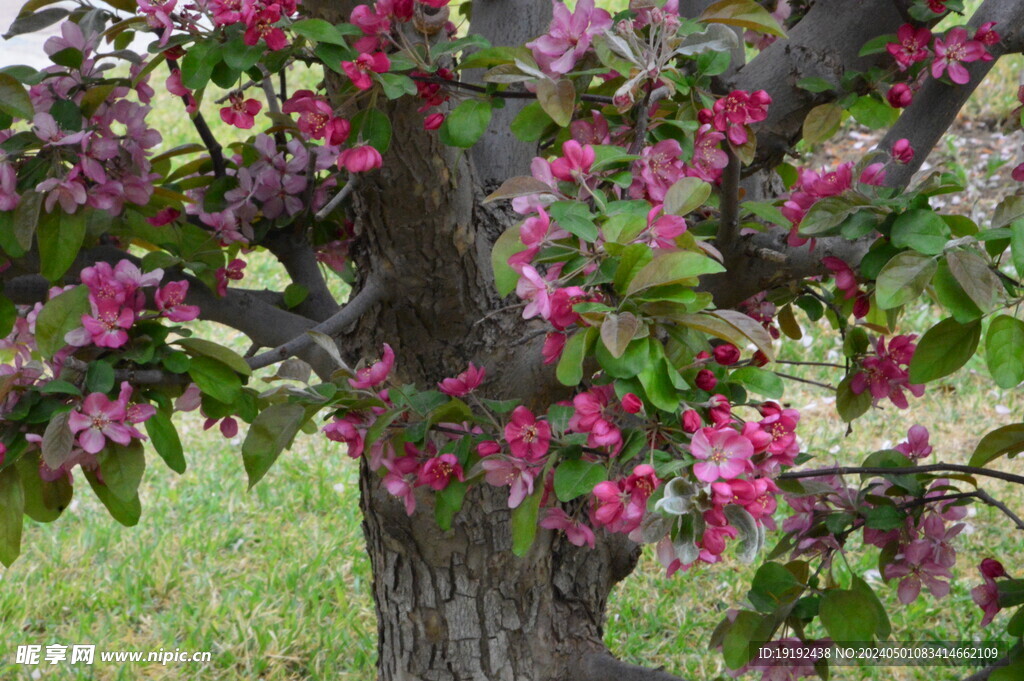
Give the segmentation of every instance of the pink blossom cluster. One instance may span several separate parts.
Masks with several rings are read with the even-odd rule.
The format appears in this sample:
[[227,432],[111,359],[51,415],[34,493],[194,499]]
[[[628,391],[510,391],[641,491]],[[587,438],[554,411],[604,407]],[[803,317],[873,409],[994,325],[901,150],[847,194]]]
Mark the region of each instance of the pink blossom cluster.
[[[119,215],[125,204],[147,205],[153,193],[149,151],[161,141],[160,133],[147,126],[148,103],[153,94],[144,76],[133,87],[139,102],[126,99],[134,91],[126,86],[116,86],[80,125],[67,130],[50,112],[55,102],[68,101],[81,106],[87,90],[83,85],[102,73],[93,51],[98,38],[92,35],[86,36],[78,24],[68,21],[61,25],[61,34],[47,39],[43,49],[51,56],[67,49],[77,49],[83,56],[81,65],[75,69],[55,65],[43,69],[46,79],[30,88],[29,93],[35,113],[30,127],[41,147],[38,157],[48,159],[49,175],[36,183],[33,190],[44,195],[44,209],[51,213],[58,205],[64,213],[74,213],[84,206]],[[20,202],[17,186],[17,168],[10,158],[0,158],[0,210],[13,210]],[[6,140],[15,130],[0,131],[0,140]],[[141,67],[132,67],[132,77],[141,74]]]
[[122,382],[118,400],[111,400],[103,393],[92,393],[85,398],[80,406],[71,412],[68,423],[70,430],[76,434],[76,443],[87,453],[96,454],[104,448],[108,440],[123,446],[128,445],[132,439],[144,440],[144,436],[133,425],[147,421],[156,411],[152,405],[129,402],[134,388],[127,382]]
[[[995,22],[989,22],[979,26],[972,37],[964,26],[953,27],[941,36],[935,36],[927,27],[904,24],[897,31],[897,41],[886,44],[886,49],[893,58],[900,71],[906,71],[918,63],[932,59],[929,71],[932,77],[937,79],[946,74],[954,84],[966,84],[970,79],[970,73],[964,65],[976,61],[992,61],[994,57],[987,48],[1000,42],[1001,36],[994,30]],[[923,70],[919,77],[911,84],[901,82],[893,85],[887,94],[888,103],[897,108],[908,107],[913,98],[913,92],[920,87],[920,81],[925,75]]]
[[712,109],[703,109],[698,112],[698,121],[702,124],[711,124],[714,129],[725,134],[731,144],[738,146],[746,144],[749,138],[749,125],[767,119],[768,108],[772,101],[770,95],[764,90],[749,92],[741,90],[735,90],[715,102]]
[[[854,165],[852,161],[840,164],[834,171],[815,171],[805,168],[798,169],[798,177],[781,209],[782,214],[793,223],[788,239],[789,246],[797,247],[803,245],[812,240],[799,234],[799,226],[807,212],[821,199],[838,196],[852,188]],[[865,167],[858,178],[858,182],[863,185],[880,186],[884,184],[886,176],[884,163],[876,162]],[[899,150],[894,149],[894,153],[907,154],[901,145]]]
[[999,590],[995,579],[1001,577],[1007,577],[1008,575],[1003,565],[998,561],[992,558],[986,558],[978,565],[983,579],[983,584],[974,587],[971,591],[972,601],[981,608],[984,614],[981,626],[987,626],[994,618],[1001,608],[999,600]]
[[298,0],[208,0],[207,7],[216,26],[224,26],[242,23],[245,28],[243,39],[246,45],[256,46],[262,39],[268,50],[276,51],[287,47],[289,43],[283,29],[275,25],[283,18],[293,17],[297,9]]
[[868,389],[876,405],[879,400],[887,397],[897,408],[905,409],[909,406],[904,389],[916,397],[924,395],[924,386],[909,383],[909,366],[916,348],[916,334],[892,336],[887,345],[883,337],[877,338],[874,343],[874,353],[860,359],[858,369],[853,375],[851,386],[852,393],[860,395]]
[[609,30],[612,26],[612,17],[606,10],[595,7],[594,0],[580,0],[572,13],[562,2],[553,1],[553,17],[547,33],[533,41],[526,43],[526,47],[530,48],[537,63],[544,72],[556,78],[573,70],[576,65],[586,54],[590,48],[593,37]]

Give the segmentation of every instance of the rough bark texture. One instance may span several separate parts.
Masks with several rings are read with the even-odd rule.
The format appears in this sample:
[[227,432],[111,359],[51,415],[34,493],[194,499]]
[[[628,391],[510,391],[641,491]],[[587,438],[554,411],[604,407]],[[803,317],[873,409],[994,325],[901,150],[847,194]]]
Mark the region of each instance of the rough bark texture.
[[602,640],[605,603],[612,586],[632,570],[639,552],[622,537],[600,543],[595,551],[574,547],[558,534],[541,530],[529,554],[522,559],[511,555],[510,515],[503,490],[475,486],[449,532],[438,530],[426,495],[420,497],[421,506],[413,517],[407,517],[402,504],[382,490],[376,477],[364,464],[361,477],[362,507],[374,582],[379,638],[379,670],[381,681],[551,681],[576,678],[580,656],[604,652]]

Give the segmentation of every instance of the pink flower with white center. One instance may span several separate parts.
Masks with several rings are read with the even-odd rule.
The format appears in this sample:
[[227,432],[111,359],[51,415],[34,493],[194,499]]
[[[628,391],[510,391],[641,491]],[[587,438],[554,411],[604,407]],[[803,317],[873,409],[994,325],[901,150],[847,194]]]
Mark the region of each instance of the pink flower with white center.
[[15,209],[21,200],[16,190],[17,178],[14,167],[8,163],[0,163],[0,211],[10,211]]
[[360,417],[350,414],[340,418],[336,418],[321,430],[332,441],[344,443],[347,447],[347,455],[356,460],[362,455],[365,445],[365,425]]
[[255,122],[254,116],[262,109],[262,103],[252,98],[244,99],[240,91],[229,95],[229,105],[220,109],[220,117],[226,123],[241,129],[249,129],[253,127]]
[[693,473],[700,481],[713,482],[720,478],[733,479],[749,469],[749,460],[753,454],[753,446],[749,440],[730,428],[703,428],[695,433],[690,444],[691,454],[700,461],[694,464]]
[[633,163],[634,180],[629,189],[629,197],[637,199],[645,198],[658,203],[663,202],[667,191],[675,182],[685,176],[686,170],[681,158],[682,149],[677,140],[667,138],[641,150],[641,158]]
[[242,10],[242,0],[209,0],[208,4],[208,8],[212,14],[214,23],[219,26],[228,25],[243,21]]
[[716,101],[712,110],[703,110],[699,119],[701,123],[712,123],[716,130],[725,133],[730,142],[737,146],[741,146],[747,142],[748,136],[746,128],[748,124],[762,121],[767,118],[768,107],[773,101],[766,91],[762,90],[751,92],[735,90],[726,96]]
[[932,453],[933,449],[929,444],[929,432],[924,426],[918,425],[914,425],[908,430],[908,440],[899,444],[894,448],[901,452],[909,459],[915,460],[925,458]]
[[595,159],[595,153],[592,145],[581,145],[571,138],[562,145],[563,156],[550,162],[551,174],[560,180],[568,182],[581,182],[590,172]]
[[341,66],[356,88],[360,90],[370,89],[374,84],[369,73],[386,73],[391,67],[390,61],[386,54],[381,52],[363,53],[358,56],[355,62],[349,61],[342,61]]
[[901,579],[897,592],[900,603],[909,604],[916,600],[923,586],[927,587],[931,594],[937,598],[941,598],[947,595],[950,589],[950,582],[942,581],[940,577],[948,579],[952,577],[951,573],[934,559],[932,546],[928,541],[918,540],[903,548],[902,554],[898,555],[896,561],[885,566],[885,579]]
[[593,495],[595,499],[595,506],[592,512],[592,520],[596,523],[604,526],[611,532],[622,532],[627,533],[638,527],[643,518],[644,508],[633,502],[633,495],[623,489],[623,481],[607,481],[599,483],[593,488]]
[[223,297],[227,295],[227,283],[229,280],[238,281],[244,277],[244,270],[247,264],[245,261],[236,258],[231,261],[227,267],[218,268],[215,273],[215,277],[217,281],[217,290],[218,296]]
[[589,546],[592,550],[595,546],[595,536],[591,528],[580,521],[569,516],[563,509],[556,507],[548,508],[544,517],[539,521],[539,526],[546,529],[563,531],[570,543],[578,547]]
[[198,306],[184,304],[189,285],[187,281],[168,282],[163,288],[157,290],[154,296],[157,308],[165,317],[174,322],[185,322],[195,320],[199,315],[200,311]]
[[538,64],[545,73],[559,75],[570,72],[589,48],[593,37],[611,28],[612,24],[611,14],[602,9],[595,9],[594,0],[579,0],[572,14],[563,3],[553,2],[553,16],[548,33],[525,45],[531,49]]
[[904,24],[897,31],[897,43],[887,43],[886,49],[896,61],[901,71],[916,63],[925,60],[929,54],[928,47],[932,39],[932,32],[926,27],[915,27],[910,24]]
[[244,43],[249,46],[255,46],[260,39],[264,40],[269,50],[274,51],[282,49],[289,44],[283,30],[272,25],[281,19],[281,13],[279,4],[271,4],[259,12],[248,21],[248,25],[243,37]]
[[962,27],[957,27],[949,30],[945,35],[944,40],[936,37],[934,42],[935,58],[931,67],[931,73],[934,78],[939,78],[947,72],[952,83],[963,85],[970,81],[970,75],[963,63],[968,63],[983,59],[987,52],[985,46],[979,41],[969,39],[966,29]]
[[[118,348],[127,343],[129,338],[126,330],[131,328],[135,320],[134,312],[126,307],[119,310],[109,309],[96,312],[96,317],[88,315],[82,315],[82,323],[85,330],[89,335],[89,339],[94,345],[113,349]],[[74,336],[76,340],[80,340],[78,336]]]
[[774,402],[765,402],[760,409],[764,418],[760,421],[761,428],[771,436],[771,441],[765,450],[774,455],[790,455],[794,456],[799,452],[795,430],[801,417],[798,411],[793,409],[784,409]]
[[440,491],[446,488],[454,477],[459,481],[465,481],[463,470],[454,454],[443,454],[439,456],[427,459],[420,468],[417,478],[417,486],[426,485],[436,491]]
[[382,345],[382,356],[380,360],[374,362],[368,367],[360,369],[356,371],[356,378],[349,379],[349,383],[354,389],[362,390],[378,386],[386,381],[394,364],[395,359],[395,355],[390,345],[386,343]]
[[337,160],[337,166],[354,173],[365,172],[380,168],[382,164],[382,157],[378,150],[369,145],[361,145],[342,151]]
[[533,493],[534,487],[534,479],[538,471],[536,467],[528,461],[517,458],[490,456],[482,461],[481,465],[485,472],[485,479],[488,484],[499,487],[504,486],[510,486],[510,493],[508,501],[508,508],[517,508],[527,496]]
[[91,454],[99,453],[106,444],[107,439],[121,445],[128,445],[132,438],[132,430],[123,424],[126,414],[125,406],[118,401],[113,401],[101,393],[91,393],[83,402],[80,408],[70,412],[68,424],[72,433],[77,434],[78,445],[85,451]]
[[510,422],[504,427],[504,436],[508,443],[513,456],[532,462],[540,460],[548,451],[551,438],[551,432],[550,425],[545,421],[538,420],[530,410],[523,406],[518,406],[513,410]]
[[525,320],[538,316],[547,319],[551,317],[551,304],[550,295],[553,291],[552,285],[543,278],[534,267],[525,264],[520,271],[520,277],[515,291],[519,297],[527,302],[522,315]]
[[647,229],[642,240],[653,248],[676,248],[675,239],[687,231],[687,224],[684,218],[674,215],[662,215],[663,206],[656,203],[648,213],[647,218]]
[[486,370],[475,366],[471,361],[467,369],[454,378],[446,378],[438,384],[440,391],[452,397],[462,397],[468,394],[477,388],[483,381],[486,375]]
[[315,95],[311,90],[298,90],[282,105],[282,112],[286,114],[299,113],[296,123],[299,130],[313,139],[323,139],[326,133],[326,126],[333,116],[333,110],[329,103],[322,97]]
[[895,162],[902,164],[910,163],[914,158],[915,152],[908,139],[902,138],[893,145],[891,152],[892,157]]

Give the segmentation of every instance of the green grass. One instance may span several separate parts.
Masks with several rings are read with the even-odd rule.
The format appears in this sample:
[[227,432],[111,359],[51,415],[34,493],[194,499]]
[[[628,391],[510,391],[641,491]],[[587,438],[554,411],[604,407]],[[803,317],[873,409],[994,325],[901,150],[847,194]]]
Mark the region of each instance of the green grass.
[[[32,669],[42,670],[44,679],[132,680],[139,679],[198,679],[216,681],[373,678],[376,637],[369,568],[360,527],[356,467],[338,446],[319,436],[302,436],[259,486],[247,492],[237,440],[224,440],[215,430],[206,432],[194,414],[180,420],[190,470],[178,477],[153,457],[142,490],[144,513],[139,526],[127,530],[114,522],[82,483],[73,507],[54,525],[27,523],[22,557],[10,569],[0,571],[0,679],[30,679]],[[706,651],[706,639],[727,608],[741,605],[753,569],[731,561],[667,579],[648,549],[637,572],[611,595],[606,641],[614,651],[635,664],[660,665],[687,678],[710,679],[724,671],[720,655]],[[929,425],[939,460],[965,463],[979,435],[995,426],[1020,420],[1024,407],[1021,391],[995,391],[977,358],[964,372],[933,387],[905,413],[891,408],[870,413],[848,438],[824,390],[794,383],[787,386],[787,401],[802,410],[801,438],[821,463],[855,463],[866,453],[900,439],[912,423]],[[957,539],[961,553],[953,594],[940,602],[925,596],[908,609],[897,606],[893,587],[875,584],[893,616],[895,640],[986,639],[968,589],[977,581],[976,562],[989,554],[1013,565],[1022,545],[995,510],[983,506],[969,520],[972,531]],[[210,664],[98,664],[92,667],[28,668],[12,664],[17,645],[89,643],[104,651],[176,649],[213,652]],[[972,118],[999,118],[1013,108],[1016,76],[1021,59],[1002,59],[964,111]],[[194,132],[177,103],[158,93],[152,121],[164,134],[164,149],[194,140]],[[947,679],[962,675],[945,669],[835,669],[837,679]],[[815,340],[807,347],[789,341],[781,358],[827,360],[836,340],[825,332],[806,329]],[[268,258],[251,257],[246,283],[280,281],[281,271]],[[1024,493],[1005,484],[986,487],[1019,511],[1024,511]],[[240,140],[241,135],[219,122],[211,93],[204,110],[216,133]],[[199,331],[245,351],[245,340],[207,324]],[[859,553],[854,545],[847,558],[857,570],[873,568],[873,551]],[[792,374],[835,382],[835,375],[793,366]],[[904,327],[921,330],[934,313],[921,309]],[[1002,463],[1004,469],[1024,473],[1020,460]],[[990,629],[999,632],[1004,615]]]

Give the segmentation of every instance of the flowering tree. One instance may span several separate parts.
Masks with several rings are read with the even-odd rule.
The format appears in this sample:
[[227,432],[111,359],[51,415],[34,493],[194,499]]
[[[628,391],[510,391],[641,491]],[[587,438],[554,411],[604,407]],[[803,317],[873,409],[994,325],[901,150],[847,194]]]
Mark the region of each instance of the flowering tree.
[[[0,338],[0,560],[9,565],[19,554],[23,517],[53,522],[72,499],[75,467],[117,521],[133,526],[142,513],[137,492],[150,448],[173,471],[186,469],[173,414],[198,409],[229,438],[247,423],[241,456],[251,484],[261,481],[301,429],[344,444],[357,465],[379,625],[381,679],[669,679],[670,675],[618,662],[601,643],[606,597],[651,542],[668,574],[714,568],[726,556],[760,563],[748,593],[710,638],[731,670],[760,670],[771,679],[827,674],[827,661],[771,668],[756,648],[775,641],[813,652],[833,642],[885,640],[892,635],[883,602],[945,597],[966,504],[994,504],[1019,531],[1024,522],[985,490],[987,479],[1024,480],[989,466],[1024,450],[1024,422],[982,434],[968,464],[938,461],[923,425],[893,449],[867,453],[860,467],[822,468],[799,446],[799,412],[785,407],[775,351],[811,324],[836,329],[844,362],[834,365],[837,411],[847,423],[882,405],[901,409],[981,353],[995,385],[1009,390],[1024,381],[1024,322],[1014,314],[1024,297],[1024,197],[1008,195],[985,224],[934,210],[931,198],[964,189],[951,173],[910,180],[996,58],[1024,48],[1024,5],[1012,0],[985,0],[976,15],[940,32],[936,22],[963,9],[959,0],[636,1],[614,16],[587,0],[568,6],[543,0],[488,0],[449,8],[446,0],[335,0],[115,0],[68,9],[30,0],[11,29],[13,35],[64,22],[44,46],[53,66],[0,68]],[[1017,609],[1004,625],[1016,644],[991,678],[1021,678],[1024,575],[987,558],[974,597],[989,623],[1001,608]],[[820,169],[801,166],[792,152],[797,141],[820,142],[836,133],[846,113],[888,134],[861,162]],[[195,142],[167,150],[147,120],[155,87],[167,89],[194,125]],[[880,598],[861,576],[836,577],[831,561],[854,535],[874,551],[895,598]],[[282,292],[246,284],[246,257],[255,251],[271,253],[291,276]],[[254,349],[244,356],[193,333],[196,318],[220,322],[248,336]],[[904,328],[903,311],[927,293],[946,313],[932,328]],[[239,131],[236,141],[217,140],[205,120],[211,113]],[[334,275],[352,283],[352,296],[340,305],[326,283]],[[254,375],[289,379],[261,391]],[[317,86],[293,88],[300,70]]]

